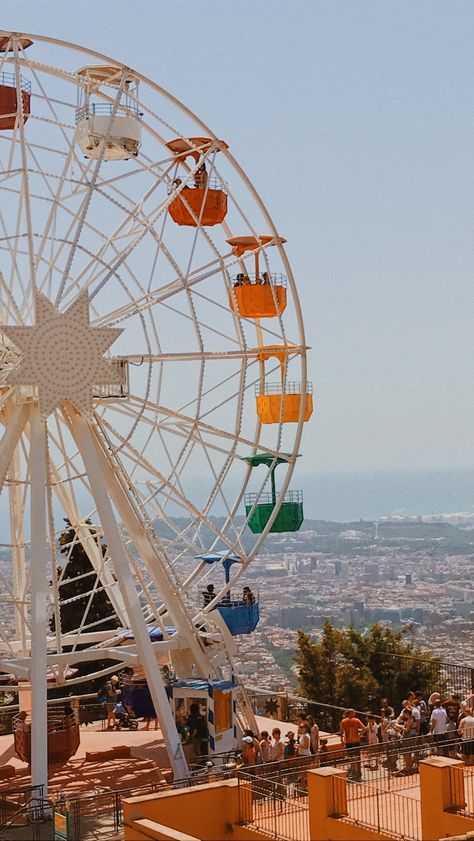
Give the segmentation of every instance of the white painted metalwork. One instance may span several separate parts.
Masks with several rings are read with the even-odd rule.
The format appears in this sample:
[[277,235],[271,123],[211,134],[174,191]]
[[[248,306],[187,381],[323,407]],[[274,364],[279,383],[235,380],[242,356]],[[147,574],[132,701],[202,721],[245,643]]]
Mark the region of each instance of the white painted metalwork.
[[[60,684],[70,666],[97,660],[96,676],[103,675],[103,660],[112,659],[144,667],[176,774],[184,776],[186,765],[170,713],[159,665],[167,657],[180,677],[230,677],[234,643],[214,605],[238,580],[259,549],[286,494],[300,446],[306,397],[306,345],[298,295],[282,239],[258,194],[225,145],[200,119],[160,86],[109,57],[49,37],[0,33],[6,51],[0,53],[0,73],[7,73],[16,87],[17,109],[14,128],[0,130],[0,423],[0,498],[1,546],[0,669],[33,681],[33,782],[46,783],[46,666],[56,666]],[[261,270],[287,277],[288,304],[284,315],[265,319],[242,317],[229,306],[235,275],[253,271],[253,255],[236,254],[226,241],[240,234],[273,238],[258,247]],[[223,223],[205,228],[192,210],[195,226],[176,226],[167,210],[175,197],[196,183],[204,163],[208,186],[225,183],[229,210]],[[244,492],[264,493],[270,472],[264,467],[256,475],[240,457],[259,451],[280,457],[278,503],[262,535],[251,535],[245,524]],[[255,390],[281,373],[284,393],[289,380],[302,383],[298,423],[261,425],[256,414]],[[74,544],[82,544],[92,567],[81,579],[81,597],[66,595],[73,571]],[[218,551],[240,556],[226,585],[222,567],[210,566],[194,556]],[[195,156],[181,163],[165,144],[173,138],[210,138],[194,145]],[[96,593],[107,593],[116,628],[94,617],[93,604]],[[66,517],[77,535],[71,545],[58,547]],[[217,598],[204,608],[199,593],[212,579]],[[162,640],[151,643],[146,625],[161,628]],[[31,86],[30,114],[24,113],[25,103],[25,78]],[[130,645],[122,646],[125,628],[134,631]],[[61,627],[77,605],[73,626]]]

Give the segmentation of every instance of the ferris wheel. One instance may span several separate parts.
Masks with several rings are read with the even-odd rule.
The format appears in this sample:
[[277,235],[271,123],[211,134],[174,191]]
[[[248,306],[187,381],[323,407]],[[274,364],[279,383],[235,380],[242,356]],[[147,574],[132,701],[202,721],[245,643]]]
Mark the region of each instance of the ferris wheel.
[[[0,394],[1,580],[0,669],[32,684],[33,780],[46,780],[46,675],[52,673],[59,685],[84,661],[98,663],[90,678],[108,673],[104,661],[142,666],[177,776],[187,771],[159,664],[168,659],[179,677],[221,677],[232,673],[232,636],[247,631],[248,610],[233,617],[232,591],[270,532],[297,531],[303,520],[302,492],[289,488],[305,424],[313,410],[301,309],[284,244],[256,190],[232,156],[230,138],[221,139],[170,93],[121,63],[81,47],[44,36],[2,32],[0,36]],[[79,545],[91,566],[87,573],[74,574],[73,556]],[[108,602],[113,627],[93,610],[99,595]],[[200,593],[213,583],[212,595],[203,601]],[[64,519],[71,536],[63,545]]]

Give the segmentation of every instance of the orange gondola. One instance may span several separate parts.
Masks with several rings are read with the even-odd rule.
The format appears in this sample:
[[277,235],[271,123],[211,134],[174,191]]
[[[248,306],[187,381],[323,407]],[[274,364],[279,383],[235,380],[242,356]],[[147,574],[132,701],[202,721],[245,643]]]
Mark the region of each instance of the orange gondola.
[[229,295],[229,302],[231,310],[247,318],[257,318],[274,317],[281,314],[287,306],[286,277],[281,274],[270,274],[265,271],[260,271],[260,249],[269,244],[273,245],[278,242],[283,243],[287,241],[282,238],[275,238],[267,235],[258,237],[250,235],[228,239],[227,242],[231,245],[235,255],[239,257],[248,252],[254,253],[255,272],[249,275],[243,272],[239,273],[232,278],[232,289]]
[[256,405],[258,417],[263,424],[298,422],[303,400],[304,404],[303,421],[307,423],[313,412],[312,384],[308,383],[304,394],[301,384],[296,382],[288,382],[283,385],[279,383],[266,383],[256,386]]
[[[200,225],[207,227],[222,223],[226,216],[228,207],[225,186],[219,179],[208,177],[204,161],[194,174],[193,185],[186,184],[182,187],[182,178],[175,178],[172,190],[176,195],[169,204],[168,211],[175,224],[196,227]],[[223,141],[214,141],[209,138],[200,138],[196,137],[187,139],[183,138],[177,138],[167,143],[167,147],[176,155],[176,163],[184,164],[187,157],[191,156],[197,164],[202,155],[214,147],[216,151],[227,146]]]

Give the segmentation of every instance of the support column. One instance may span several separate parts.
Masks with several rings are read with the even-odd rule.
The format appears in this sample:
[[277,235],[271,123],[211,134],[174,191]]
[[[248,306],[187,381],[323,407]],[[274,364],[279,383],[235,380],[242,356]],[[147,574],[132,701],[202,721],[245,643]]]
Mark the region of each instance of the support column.
[[31,557],[30,568],[31,590],[31,668],[32,702],[31,759],[32,785],[43,785],[43,796],[47,796],[48,778],[47,688],[46,672],[47,668],[47,636],[48,628],[47,605],[48,587],[47,564],[46,499],[46,425],[40,416],[38,407],[33,405],[30,415],[30,468],[31,490],[30,502],[31,512]]
[[466,805],[464,786],[464,763],[447,757],[439,756],[433,756],[420,762],[420,781],[422,828],[422,838],[439,838],[467,833],[472,827],[472,820],[466,816],[456,814],[456,810],[463,810]]
[[126,605],[129,623],[133,632],[141,663],[144,669],[153,703],[158,716],[168,751],[170,763],[176,778],[187,777],[189,773],[180,737],[177,731],[166,691],[149,636],[127,556],[109,497],[96,448],[88,421],[82,416],[71,410],[70,417],[72,431],[83,460],[103,530],[113,561],[123,599]]
[[20,483],[20,454],[18,445],[14,451],[11,464],[8,472],[10,509],[10,527],[12,547],[13,579],[13,595],[15,603],[15,624],[16,638],[21,642],[21,647],[18,653],[27,657],[26,588],[25,555],[24,540],[24,518],[22,485]]
[[316,769],[312,769],[307,773],[310,829],[310,839],[342,838],[346,829],[346,838],[354,837],[349,834],[352,828],[342,824],[342,836],[340,832],[341,827],[334,815],[347,815],[346,783],[347,771],[329,766]]

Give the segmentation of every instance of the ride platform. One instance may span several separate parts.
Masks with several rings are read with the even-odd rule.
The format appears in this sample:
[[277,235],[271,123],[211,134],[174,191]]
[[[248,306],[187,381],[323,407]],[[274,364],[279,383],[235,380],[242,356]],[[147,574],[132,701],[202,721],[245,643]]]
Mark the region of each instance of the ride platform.
[[[49,769],[49,792],[66,793],[72,797],[88,792],[136,788],[147,785],[165,783],[171,780],[172,775],[164,740],[160,729],[147,730],[141,721],[138,730],[103,730],[100,723],[80,727],[80,745],[74,757],[63,763],[52,764]],[[2,791],[31,785],[30,768],[16,756],[13,735],[0,736],[0,797]],[[7,772],[7,766],[13,768],[13,773]],[[9,775],[3,777],[2,768]]]

